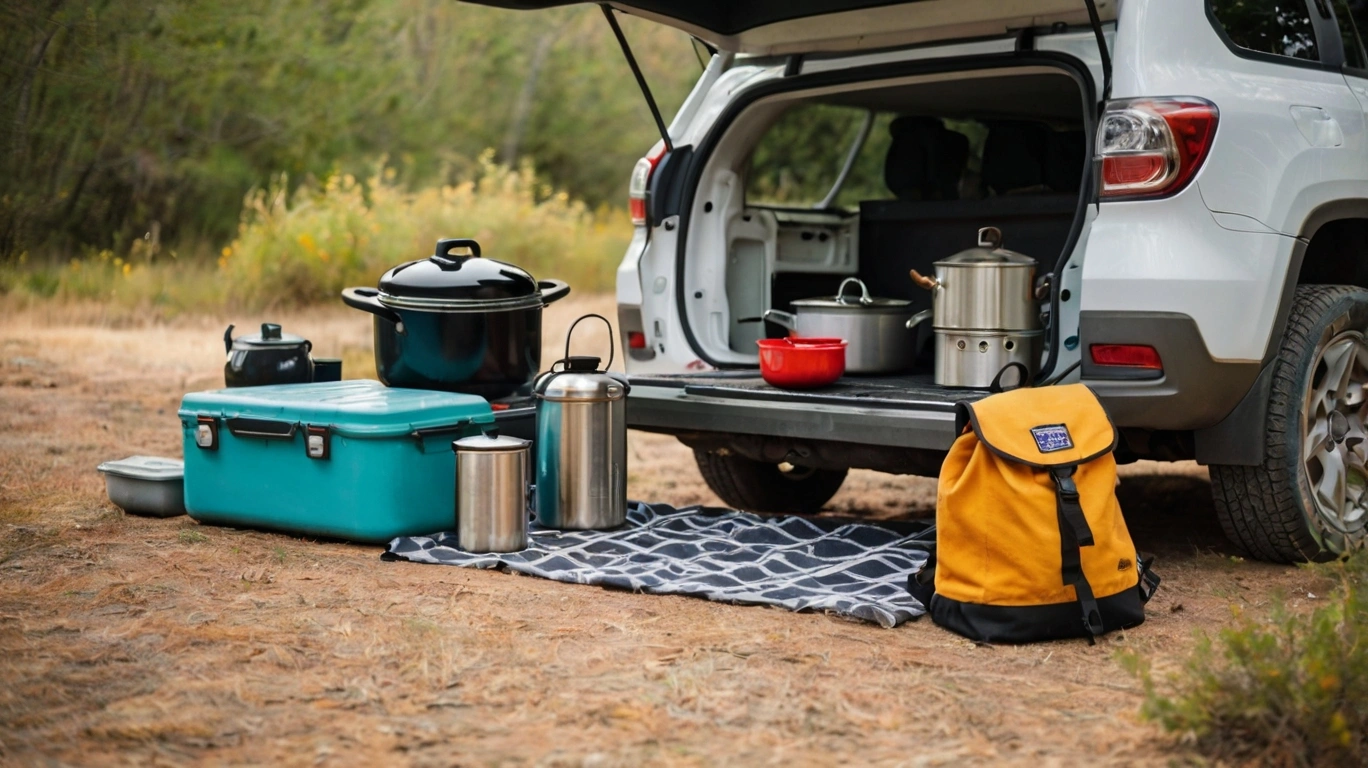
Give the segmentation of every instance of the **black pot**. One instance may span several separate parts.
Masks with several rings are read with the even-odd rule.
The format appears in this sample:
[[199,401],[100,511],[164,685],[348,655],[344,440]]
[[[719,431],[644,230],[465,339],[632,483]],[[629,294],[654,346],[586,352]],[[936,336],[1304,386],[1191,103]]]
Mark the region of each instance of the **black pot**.
[[243,336],[233,340],[232,333],[234,326],[230,325],[225,332],[224,341],[228,358],[225,364],[225,379],[227,387],[259,386],[263,385],[305,383],[313,381],[313,363],[310,357],[311,343],[301,337],[282,333],[281,326],[271,323],[262,323],[260,335]]
[[[400,265],[382,275],[378,288],[347,288],[341,293],[345,304],[374,314],[374,345],[377,373],[386,386],[470,393],[492,400],[530,391],[531,381],[540,368],[542,308],[569,293],[569,286],[558,280],[537,281],[517,266],[481,257],[478,242],[466,239],[439,240],[434,256]],[[455,248],[469,248],[469,256],[449,254]]]

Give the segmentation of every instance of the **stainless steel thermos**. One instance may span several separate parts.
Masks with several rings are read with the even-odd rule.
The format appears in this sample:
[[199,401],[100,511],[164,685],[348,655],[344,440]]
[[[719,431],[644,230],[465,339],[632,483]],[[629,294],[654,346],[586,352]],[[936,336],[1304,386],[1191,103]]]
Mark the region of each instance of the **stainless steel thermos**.
[[[574,322],[567,333],[566,356],[537,378],[532,389],[537,399],[537,437],[536,506],[538,522],[545,527],[565,529],[606,529],[623,525],[626,520],[626,489],[627,459],[625,401],[629,388],[626,382],[606,372],[613,359],[612,325],[600,315],[585,315]],[[601,319],[609,326],[610,357],[603,370],[599,369],[600,358],[569,356],[570,336],[578,323],[589,317]]]
[[463,550],[476,553],[513,552],[525,549],[527,545],[529,515],[527,505],[528,465],[529,441],[510,436],[478,435],[457,440],[453,444],[457,459],[456,497],[458,546]]

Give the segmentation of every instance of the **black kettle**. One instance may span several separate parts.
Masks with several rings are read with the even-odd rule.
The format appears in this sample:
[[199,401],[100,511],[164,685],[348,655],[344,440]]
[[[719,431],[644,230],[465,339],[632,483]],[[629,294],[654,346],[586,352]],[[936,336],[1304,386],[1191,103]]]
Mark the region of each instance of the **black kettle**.
[[312,382],[314,377],[314,363],[310,355],[312,347],[311,342],[301,337],[282,333],[281,326],[273,323],[262,323],[260,334],[243,336],[236,339],[232,337],[233,325],[228,326],[223,337],[228,359],[224,368],[226,385],[232,387],[303,383]]

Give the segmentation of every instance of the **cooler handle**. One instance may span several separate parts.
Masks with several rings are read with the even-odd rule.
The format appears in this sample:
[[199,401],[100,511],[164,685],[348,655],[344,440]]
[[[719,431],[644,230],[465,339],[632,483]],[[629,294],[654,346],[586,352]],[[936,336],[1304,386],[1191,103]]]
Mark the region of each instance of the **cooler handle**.
[[297,423],[264,419],[238,417],[225,419],[225,423],[230,433],[238,437],[246,437],[266,439],[292,440],[298,428]]

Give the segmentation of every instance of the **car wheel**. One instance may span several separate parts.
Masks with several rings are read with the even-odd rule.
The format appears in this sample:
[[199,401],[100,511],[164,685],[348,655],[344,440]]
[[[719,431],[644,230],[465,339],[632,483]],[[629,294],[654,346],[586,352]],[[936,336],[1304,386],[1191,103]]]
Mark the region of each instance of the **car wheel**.
[[695,449],[695,460],[706,483],[728,506],[747,511],[771,513],[816,513],[836,494],[846,476],[847,470],[827,470],[756,461],[727,451],[706,451]]
[[1211,466],[1214,503],[1226,534],[1253,558],[1276,562],[1324,561],[1362,547],[1368,534],[1368,441],[1364,418],[1368,418],[1364,388],[1368,381],[1368,292],[1353,287],[1302,286],[1298,287],[1280,352],[1272,364],[1272,384],[1263,433],[1265,458],[1261,466]]

